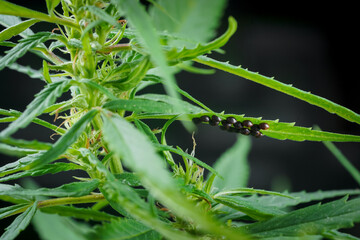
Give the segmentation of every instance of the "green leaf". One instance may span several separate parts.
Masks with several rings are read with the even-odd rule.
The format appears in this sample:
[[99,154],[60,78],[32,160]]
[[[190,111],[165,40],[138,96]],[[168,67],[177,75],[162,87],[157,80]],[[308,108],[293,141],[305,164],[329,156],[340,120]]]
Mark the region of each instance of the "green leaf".
[[89,240],[85,236],[91,231],[92,231],[91,227],[85,224],[71,219],[72,218],[58,216],[53,214],[48,214],[38,211],[35,215],[33,219],[32,223],[35,229],[39,235],[40,239],[45,240],[50,240],[48,239],[55,240]]
[[6,144],[0,143],[0,153],[5,154],[10,156],[14,156],[19,157],[25,156],[29,154],[36,153],[37,151],[38,150],[22,148],[11,146]]
[[236,143],[229,149],[215,162],[214,167],[224,179],[216,178],[213,183],[213,187],[220,189],[228,189],[242,187],[246,187],[248,182],[249,174],[249,167],[247,159],[248,154],[251,146],[251,142],[249,138],[245,136],[241,136],[237,138]]
[[8,207],[2,208],[0,210],[0,219],[2,219],[6,217],[14,214],[20,210],[21,210],[28,207],[28,204],[26,203],[22,203],[20,204],[12,205]]
[[108,144],[109,148],[119,156],[130,169],[137,173],[144,186],[148,188],[151,194],[169,208],[176,214],[188,218],[193,219],[201,228],[216,234],[227,236],[230,239],[237,239],[243,233],[228,229],[214,220],[204,212],[200,211],[182,195],[176,189],[176,184],[166,169],[163,160],[157,155],[154,147],[150,144],[145,135],[142,134],[129,123],[125,120],[117,115],[108,112],[103,114],[104,124],[103,132],[104,138]]
[[62,93],[68,89],[70,81],[64,81],[62,82],[58,82],[47,85],[47,87],[37,94],[34,100],[28,105],[26,109],[18,119],[13,122],[4,130],[0,134],[0,138],[4,138],[8,137],[14,133],[20,128],[26,127],[36,116],[40,115],[43,111],[54,103],[58,97],[62,95]]
[[[152,1],[153,5],[150,9],[150,15],[154,22],[154,26],[159,30],[178,34],[192,40],[194,42],[206,42],[215,36],[215,31],[221,21],[222,14],[227,2],[226,0],[200,0],[196,1],[188,0],[161,0],[159,1]],[[183,44],[190,44],[193,42],[176,41],[176,43],[171,43],[180,46]]]
[[2,139],[2,141],[3,143],[18,147],[23,148],[38,150],[47,150],[51,148],[51,144],[46,142],[40,142],[36,140],[29,141],[20,139],[6,138],[7,139]]
[[[336,158],[340,163],[349,173],[360,186],[360,171],[356,169],[352,163],[347,158],[332,142],[324,141],[323,143],[327,148]],[[322,130],[317,126],[314,128],[317,130]]]
[[2,177],[6,175],[14,173],[25,169],[23,168],[28,165],[30,163],[38,158],[43,154],[43,152],[39,152],[39,153],[30,154],[18,160],[7,164],[1,167],[0,168],[0,177]]
[[43,154],[36,160],[30,164],[26,166],[27,170],[35,168],[40,168],[41,166],[51,162],[55,160],[69,148],[80,136],[83,132],[87,126],[98,113],[98,109],[93,109],[88,112],[83,116],[53,145],[52,148]]
[[271,218],[278,215],[282,215],[286,213],[285,212],[273,207],[270,207],[262,205],[252,201],[250,201],[244,198],[241,198],[229,196],[221,196],[213,198],[217,202],[242,212],[255,219],[261,221]]
[[175,64],[181,62],[191,60],[201,55],[209,53],[213,50],[220,48],[226,44],[230,38],[235,32],[237,28],[237,23],[234,18],[230,17],[229,16],[228,22],[229,20],[229,26],[226,32],[221,36],[207,44],[197,44],[196,48],[190,49],[184,48],[180,50],[174,49],[169,50],[171,51],[167,51],[167,58],[170,62],[171,64]]
[[342,190],[320,191],[312,192],[308,193],[304,191],[300,192],[290,193],[285,192],[284,194],[292,198],[286,198],[279,196],[272,195],[259,197],[254,195],[250,197],[250,201],[257,202],[262,205],[271,206],[280,208],[284,208],[298,205],[302,203],[306,203],[314,201],[318,201],[327,199],[331,198],[340,197],[347,195],[360,195],[360,190],[356,189],[357,190]]
[[39,22],[40,21],[35,19],[31,19],[26,21],[25,21],[10,27],[0,32],[0,42],[3,41],[7,40],[19,34],[24,31],[37,22]]
[[344,233],[334,230],[327,232],[321,235],[327,239],[336,240],[359,240],[360,238],[353,236],[350,234]]
[[[136,34],[139,38],[143,44],[146,50],[150,53],[151,59],[159,69],[160,73],[168,83],[165,87],[166,90],[169,95],[180,100],[180,96],[176,90],[176,82],[173,74],[169,68],[167,62],[166,58],[161,46],[159,37],[152,23],[151,18],[147,13],[144,7],[140,4],[138,0],[112,0],[112,2],[119,11],[120,13],[124,13],[126,18],[129,22],[136,30]],[[182,108],[182,106],[176,105],[177,110]]]
[[[132,111],[138,113],[151,113],[174,114],[180,114],[179,109],[175,107],[173,103],[177,100],[169,97],[169,102],[158,101],[144,98],[128,99],[130,100],[120,99],[111,101],[106,103],[103,107],[113,111],[117,110],[121,110]],[[187,113],[192,113],[190,112],[196,109],[192,108],[185,108],[181,109]]]
[[[20,17],[8,15],[4,15],[0,14],[0,24],[6,27],[10,27],[18,24],[22,22],[23,22]],[[26,37],[35,33],[29,28],[25,30],[22,32],[18,34],[21,35],[19,36]]]
[[219,177],[222,178],[222,177],[218,171],[207,164],[203,162],[197,158],[185,152],[180,149],[176,149],[170,146],[158,144],[154,144],[154,147],[156,147],[158,151],[169,151],[177,154],[181,156],[191,160],[197,164],[198,165],[208,170]]
[[356,199],[348,201],[345,198],[321,205],[319,204],[297,210],[281,216],[277,216],[265,221],[251,224],[241,227],[240,228],[250,233],[255,237],[265,238],[266,237],[289,236],[297,236],[316,235],[321,234],[330,230],[335,230],[343,228],[348,228],[353,226],[354,222],[360,222],[360,199]]
[[176,99],[167,95],[161,94],[155,94],[147,93],[149,94],[144,94],[136,96],[135,99],[146,99],[161,102],[166,103],[170,104],[168,103],[176,102],[176,104],[184,106],[183,107],[183,109],[185,113],[195,113],[204,112],[204,110],[203,109],[192,104],[186,101],[178,99]]
[[181,240],[193,240],[195,239],[185,232],[179,231],[169,226],[154,216],[150,211],[150,207],[147,203],[143,201],[133,188],[116,180],[115,176],[105,168],[105,167],[88,149],[81,149],[81,154],[88,159],[90,166],[101,173],[101,177],[107,179],[101,187],[100,185],[100,190],[103,194],[106,199],[112,207],[117,211],[124,216],[131,216],[145,224],[149,227],[153,227],[155,229],[163,235],[169,238],[175,238]]
[[94,210],[90,208],[79,208],[71,206],[54,206],[50,207],[40,208],[41,212],[47,213],[50,214],[56,214],[60,216],[66,216],[84,220],[87,221],[91,220],[96,221],[104,221],[106,222],[111,220],[117,218],[116,216],[103,212]]
[[[32,121],[37,124],[50,129],[57,133],[61,135],[65,133],[66,131],[65,129],[49,123],[45,121],[38,118],[34,118]],[[18,111],[12,110],[8,111],[0,108],[0,115],[12,116],[14,118],[10,118],[4,119],[3,117],[4,122],[12,122],[19,118],[20,117],[22,113]],[[47,110],[43,111],[46,112],[46,111]],[[6,141],[5,139],[4,141]],[[3,142],[3,139],[2,140]]]
[[106,11],[95,6],[84,6],[83,9],[88,11],[95,15],[100,19],[114,26],[119,26],[121,27],[119,23],[113,16],[109,15]]
[[[7,53],[4,57],[2,57],[0,64],[0,70],[1,70],[15,62],[18,58],[22,57],[27,51],[41,43],[42,43],[48,39],[51,34],[52,33],[46,32],[40,32],[23,39],[21,39],[18,44],[9,51]],[[0,1],[0,7],[1,5],[1,1]]]
[[204,56],[200,56],[195,61],[208,66],[222,70],[255,82],[261,84],[265,86],[284,93],[319,107],[331,113],[337,114],[339,116],[351,122],[355,122],[360,124],[360,115],[349,109],[333,102],[324,98],[299,89],[294,87],[290,84],[285,84],[278,81],[273,78],[271,78],[261,75],[258,73],[252,72],[239,66],[237,67],[227,63],[221,62]]
[[[43,76],[41,72],[41,71],[30,68],[32,67],[27,66],[23,66],[16,63],[12,63],[12,64],[5,66],[8,68],[12,70],[14,70],[21,73],[25,74],[31,78],[44,80]],[[0,61],[2,61],[3,56],[2,58],[0,55]]]
[[159,143],[159,142],[157,138],[150,128],[150,127],[140,120],[136,119],[134,119],[134,122],[139,131],[140,131],[144,134],[147,135],[151,142],[155,143]]
[[24,197],[45,196],[68,197],[77,197],[87,195],[97,188],[99,184],[99,180],[95,179],[85,182],[75,182],[63,185],[59,187],[55,188],[47,188],[29,189],[25,189],[17,185],[0,184],[0,195],[6,195],[12,197],[18,198]]
[[49,16],[43,13],[26,8],[3,0],[0,0],[0,14],[18,16],[18,17],[31,18],[38,19],[44,21],[60,24],[76,28],[80,27],[72,21],[60,18],[53,16]]
[[122,172],[124,173],[116,174],[114,175],[116,179],[120,181],[122,183],[132,187],[138,187],[142,185],[140,180],[138,176],[134,173],[128,172]]
[[162,236],[152,229],[146,226],[135,220],[131,219],[120,219],[118,220],[114,220],[110,223],[106,223],[101,226],[96,226],[94,233],[89,236],[89,239],[108,240],[118,239],[129,240],[139,240],[143,239],[152,240],[160,240]]
[[53,13],[54,9],[58,6],[61,1],[62,0],[46,0],[46,3],[49,15],[54,15]]
[[37,202],[34,202],[32,206],[30,207],[24,212],[17,217],[15,219],[6,229],[5,227],[5,231],[0,238],[2,240],[11,240],[16,238],[20,233],[22,231],[28,226],[35,213],[37,209]]
[[[76,164],[70,163],[57,162],[52,164],[47,164],[43,166],[39,169],[29,170],[17,173],[4,177],[0,178],[0,182],[3,182],[17,179],[29,176],[41,176],[47,174],[54,174],[67,171],[74,170],[82,169],[83,168]],[[21,169],[17,168],[19,169],[11,169],[11,171],[18,171],[22,169],[20,168]],[[1,176],[3,174],[1,173],[0,173]],[[24,168],[25,164],[22,168]]]

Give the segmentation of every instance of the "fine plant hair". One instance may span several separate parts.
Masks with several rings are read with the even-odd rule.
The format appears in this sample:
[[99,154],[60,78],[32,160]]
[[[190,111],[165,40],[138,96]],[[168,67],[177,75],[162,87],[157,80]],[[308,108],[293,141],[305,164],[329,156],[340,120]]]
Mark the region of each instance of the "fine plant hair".
[[[44,86],[23,111],[0,108],[0,121],[5,127],[0,133],[0,153],[16,157],[15,161],[0,166],[0,199],[5,207],[0,208],[0,218],[13,221],[1,234],[0,239],[21,239],[23,230],[32,224],[40,239],[147,239],[151,240],[164,239],[278,239],[282,240],[313,239],[359,239],[341,230],[352,227],[360,221],[360,190],[354,189],[307,192],[277,192],[248,186],[249,171],[247,157],[250,150],[250,139],[265,138],[292,141],[315,141],[324,143],[359,185],[360,173],[332,142],[360,142],[360,136],[333,132],[323,131],[318,127],[310,128],[276,120],[268,120],[239,113],[216,112],[177,85],[175,74],[185,71],[195,74],[212,74],[215,69],[237,76],[243,81],[248,80],[303,101],[356,124],[360,124],[360,115],[351,110],[332,101],[231,63],[217,60],[211,52],[223,53],[222,48],[237,30],[237,21],[228,15],[227,30],[222,33],[215,33],[226,6],[226,0],[150,0],[141,2],[137,0],[46,0],[47,13],[32,10],[4,0],[0,0],[0,24],[5,27],[0,33],[0,44],[7,49],[0,59],[0,70],[7,68],[41,80]],[[198,125],[205,125],[238,135],[237,140],[212,166],[196,156],[195,147],[190,153],[179,146],[167,145],[167,130],[175,122],[181,122],[182,131],[194,132]],[[14,134],[32,123],[36,124],[51,131],[56,138],[52,143],[39,141],[35,132],[33,140],[15,139]],[[72,182],[51,188],[38,186],[32,178],[41,175],[50,179],[63,172],[73,174]],[[31,54],[42,63],[42,69],[34,69],[16,62],[26,54]],[[31,27],[40,22],[49,22],[49,31],[33,32]],[[154,85],[162,86],[165,93],[142,93]],[[162,123],[162,128],[152,129],[149,125],[149,120],[156,120]],[[42,115],[49,115],[58,120],[56,123],[38,118]]]

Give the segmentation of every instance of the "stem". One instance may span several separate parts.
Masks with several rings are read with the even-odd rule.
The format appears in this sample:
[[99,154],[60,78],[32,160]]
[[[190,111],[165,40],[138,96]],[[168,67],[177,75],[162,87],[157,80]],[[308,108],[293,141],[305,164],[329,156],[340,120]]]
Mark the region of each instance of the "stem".
[[[74,204],[89,203],[97,202],[101,201],[105,199],[102,193],[94,193],[93,194],[80,197],[69,197],[61,198],[51,199],[40,201],[38,202],[37,207],[38,208],[42,208],[55,206],[62,205]],[[17,211],[10,214],[4,217],[9,217],[23,212],[31,206],[33,205],[29,203],[29,205],[22,208]]]
[[103,49],[97,51],[98,53],[102,53],[107,54],[114,52],[127,50],[131,50],[133,48],[129,45],[131,44],[125,43],[127,44],[118,44],[103,48]]

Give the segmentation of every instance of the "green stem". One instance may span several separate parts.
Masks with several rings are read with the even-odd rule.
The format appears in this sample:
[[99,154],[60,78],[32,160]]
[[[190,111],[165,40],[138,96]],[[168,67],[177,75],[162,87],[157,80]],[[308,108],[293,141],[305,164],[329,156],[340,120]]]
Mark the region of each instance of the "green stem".
[[[97,202],[101,201],[105,199],[102,193],[94,193],[93,194],[80,197],[72,197],[58,198],[39,201],[37,205],[37,208],[42,208],[55,206],[62,205],[74,204],[91,203]],[[29,205],[24,207],[15,212],[12,213],[4,217],[9,217],[23,212],[31,206],[33,205],[31,204]]]

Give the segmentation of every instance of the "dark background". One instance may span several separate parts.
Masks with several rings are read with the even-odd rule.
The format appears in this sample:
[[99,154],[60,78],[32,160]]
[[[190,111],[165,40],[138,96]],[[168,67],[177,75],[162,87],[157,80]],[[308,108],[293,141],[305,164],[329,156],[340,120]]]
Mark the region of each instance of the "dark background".
[[[359,48],[356,32],[358,28],[356,5],[323,5],[310,2],[294,2],[283,4],[271,2],[259,4],[248,1],[230,0],[219,28],[219,34],[224,32],[227,26],[227,17],[232,14],[238,22],[238,30],[225,47],[226,54],[213,54],[214,58],[245,67],[285,83],[291,83],[296,87],[326,98],[360,113],[358,89],[358,58]],[[359,126],[304,102],[228,73],[218,71],[213,75],[197,75],[186,73],[179,73],[176,77],[180,87],[214,110],[274,120],[279,119],[284,122],[295,122],[299,126],[311,127],[316,124],[324,130],[352,134],[360,134]],[[312,191],[321,190],[349,189],[358,188],[357,184],[332,155],[320,142],[305,142],[280,141],[265,137],[260,139],[253,139],[249,160],[251,171],[249,182],[249,187],[271,190]],[[43,83],[39,80],[29,78],[25,75],[6,69],[1,72],[0,107],[6,109],[14,109],[23,111],[34,95],[42,89]],[[197,144],[196,155],[201,160],[211,164],[234,143],[237,135],[223,132],[210,126],[200,126],[195,135]],[[168,131],[168,144],[180,146],[184,149],[192,149],[191,135],[184,130],[180,124],[173,124]],[[27,128],[18,132],[15,137],[32,140],[36,135],[38,140],[51,142],[49,136],[53,133],[33,124]],[[336,144],[359,170],[360,149],[358,143],[338,143]],[[71,175],[50,175],[36,179],[41,186],[54,187],[71,180]],[[17,62],[37,69],[41,68],[41,61],[35,55],[27,54]],[[11,1],[46,13],[45,1]],[[46,24],[38,23],[32,29],[36,31],[53,29]],[[18,239],[24,239],[33,232],[29,227]],[[3,163],[17,159],[1,155]],[[6,219],[1,223],[9,224],[13,219]],[[52,119],[52,117],[42,116],[43,119]],[[0,125],[1,130],[6,126]]]

